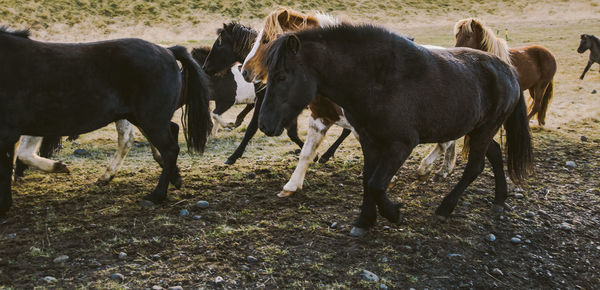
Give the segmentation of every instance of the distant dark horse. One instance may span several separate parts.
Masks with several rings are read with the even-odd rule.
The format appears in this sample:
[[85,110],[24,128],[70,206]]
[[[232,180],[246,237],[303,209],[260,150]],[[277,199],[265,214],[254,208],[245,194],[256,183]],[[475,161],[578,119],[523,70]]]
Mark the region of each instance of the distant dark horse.
[[[212,75],[232,67],[235,63],[242,63],[250,51],[258,34],[254,29],[235,22],[223,24],[223,28],[218,29],[217,33],[218,37],[213,44],[209,54],[204,63],[204,68],[206,72]],[[227,159],[226,164],[233,164],[237,159],[241,157],[248,143],[258,129],[258,117],[260,112],[260,108],[264,95],[264,87],[256,85],[256,107],[253,116],[242,141],[233,154]],[[322,164],[333,156],[338,147],[349,134],[351,130],[345,130],[342,134],[319,160]],[[297,135],[297,125],[294,121],[288,128],[287,132],[290,139],[301,147],[303,146]]]
[[589,49],[590,53],[588,62],[580,78],[582,80],[587,72],[590,68],[593,63],[597,63],[600,64],[600,39],[594,35],[582,34],[580,44],[577,50],[578,53],[583,53]]
[[279,135],[287,124],[297,116],[319,92],[344,108],[348,120],[358,133],[364,156],[363,185],[364,189],[362,209],[351,235],[362,235],[376,223],[377,209],[382,216],[395,223],[400,221],[399,206],[388,199],[386,191],[391,179],[417,144],[447,142],[465,135],[470,137],[468,161],[460,181],[443,200],[435,213],[442,218],[449,217],[467,186],[483,171],[486,155],[492,166],[495,179],[494,209],[501,211],[508,196],[500,145],[492,139],[504,123],[507,135],[507,159],[509,176],[516,182],[523,180],[532,168],[532,150],[525,102],[519,87],[516,71],[496,56],[470,49],[456,48],[444,50],[428,50],[407,39],[380,28],[369,26],[338,25],[333,27],[307,30],[282,36],[271,44],[265,59],[268,70],[267,89],[259,120],[260,129],[269,136]]
[[[147,138],[160,152],[163,163],[163,169],[157,186],[153,192],[143,198],[155,204],[165,199],[169,182],[180,188],[182,182],[176,163],[179,150],[177,139],[179,126],[171,121],[174,111],[185,104],[182,120],[188,146],[191,150],[202,151],[212,125],[208,108],[209,91],[207,77],[184,47],[176,46],[168,49],[137,39],[123,39],[81,44],[46,43],[30,40],[27,31],[9,31],[5,28],[0,31],[0,59],[3,69],[0,73],[0,215],[6,214],[12,203],[11,174],[16,143],[20,135],[45,136],[64,136],[80,134],[97,129],[117,120],[126,119],[142,130]],[[183,69],[179,68],[176,60],[181,61]]]
[[557,64],[554,55],[547,49],[538,45],[532,45],[521,47],[509,48],[505,40],[497,37],[493,31],[480,20],[475,18],[466,18],[468,19],[459,20],[455,25],[454,31],[456,40],[455,46],[466,47],[487,51],[496,55],[505,61],[514,65],[518,73],[520,86],[523,91],[528,89],[532,100],[528,117],[530,119],[537,114],[537,118],[539,125],[544,125],[547,111],[553,96],[553,78],[557,69]]

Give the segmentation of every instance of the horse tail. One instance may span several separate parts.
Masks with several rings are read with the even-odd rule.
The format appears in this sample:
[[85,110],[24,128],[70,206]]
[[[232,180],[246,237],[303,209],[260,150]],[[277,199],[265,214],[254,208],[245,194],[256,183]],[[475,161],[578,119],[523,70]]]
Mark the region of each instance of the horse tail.
[[59,150],[62,146],[62,141],[61,143],[62,137],[60,136],[44,136],[39,150],[39,155],[42,157],[47,158],[51,158],[55,151]]
[[468,135],[465,135],[463,139],[463,147],[461,153],[461,155],[464,160],[467,160],[470,148],[469,137]]
[[181,96],[185,105],[181,119],[185,138],[188,146],[188,150],[198,152],[203,152],[209,135],[213,126],[210,115],[209,108],[209,101],[211,93],[209,78],[188,52],[186,48],[182,46],[175,46],[168,48],[174,55],[177,60],[181,62],[182,66],[182,87]]
[[551,80],[548,85],[542,99],[542,104],[540,110],[537,114],[538,121],[542,124],[544,124],[547,111],[550,103],[553,97],[553,80]]
[[524,98],[523,92],[521,91],[519,100],[516,107],[505,122],[504,125],[506,132],[506,142],[507,160],[508,174],[512,181],[519,185],[526,177],[534,172],[532,145],[526,106]]

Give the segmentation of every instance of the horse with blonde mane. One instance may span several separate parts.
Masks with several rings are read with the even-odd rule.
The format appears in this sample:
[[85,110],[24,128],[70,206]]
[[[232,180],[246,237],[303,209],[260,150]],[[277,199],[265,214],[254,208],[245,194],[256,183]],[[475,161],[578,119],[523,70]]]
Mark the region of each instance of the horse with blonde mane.
[[454,33],[456,40],[455,47],[468,47],[489,52],[496,55],[506,62],[512,64],[517,69],[521,91],[529,90],[532,101],[529,106],[529,111],[528,118],[530,119],[537,114],[537,118],[539,125],[544,126],[546,114],[553,95],[553,78],[556,72],[557,66],[556,60],[553,54],[547,49],[541,46],[533,45],[513,48],[509,48],[505,40],[497,37],[495,33],[480,20],[476,18],[468,18],[460,20],[455,24]]

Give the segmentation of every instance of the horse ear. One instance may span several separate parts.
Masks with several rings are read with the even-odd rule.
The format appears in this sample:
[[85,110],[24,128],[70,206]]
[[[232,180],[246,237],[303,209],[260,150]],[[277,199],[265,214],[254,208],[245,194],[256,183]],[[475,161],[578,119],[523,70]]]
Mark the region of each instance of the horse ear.
[[284,23],[288,20],[289,16],[289,14],[287,10],[283,10],[278,16],[278,19],[279,23]]
[[300,41],[298,37],[294,34],[291,34],[287,37],[286,42],[286,46],[293,54],[297,54],[300,49]]

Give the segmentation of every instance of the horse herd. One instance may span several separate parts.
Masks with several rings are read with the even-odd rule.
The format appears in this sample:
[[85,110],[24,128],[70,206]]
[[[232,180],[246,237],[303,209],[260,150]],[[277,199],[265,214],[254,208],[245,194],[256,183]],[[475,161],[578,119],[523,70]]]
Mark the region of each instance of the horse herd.
[[[188,149],[203,152],[209,134],[218,126],[238,127],[253,108],[253,115],[241,143],[225,163],[234,164],[259,128],[268,136],[279,136],[285,128],[291,140],[301,148],[298,165],[278,196],[286,197],[301,189],[309,163],[315,161],[326,162],[351,132],[359,140],[364,154],[363,199],[360,216],[350,234],[356,236],[364,235],[376,222],[377,213],[395,223],[400,221],[399,205],[389,200],[386,191],[392,179],[416,145],[423,143],[438,143],[422,162],[418,171],[420,178],[428,178],[435,160],[444,154],[444,162],[437,176],[445,177],[455,168],[455,139],[465,136],[464,154],[468,161],[460,180],[435,212],[443,220],[450,215],[467,186],[483,171],[485,158],[491,162],[495,180],[494,210],[503,211],[507,188],[501,147],[493,138],[503,125],[506,131],[507,174],[516,184],[524,181],[534,168],[529,119],[537,115],[538,124],[543,125],[552,96],[556,61],[551,52],[540,46],[510,48],[477,18],[464,19],[455,24],[456,46],[471,48],[447,48],[418,45],[411,39],[374,26],[343,23],[328,14],[306,14],[282,7],[269,14],[259,32],[235,22],[223,25],[212,47],[196,48],[190,53],[181,45],[167,48],[137,39],[123,39],[81,44],[55,44],[31,40],[27,31],[0,30],[0,58],[5,69],[0,72],[0,152],[0,216],[6,214],[12,204],[11,186],[15,159],[17,163],[15,178],[21,176],[26,164],[51,172],[69,172],[64,164],[36,155],[40,147],[51,148],[60,137],[86,133],[116,121],[118,136],[118,150],[98,182],[107,183],[113,178],[132,144],[135,125],[150,142],[154,159],[163,167],[156,189],[143,197],[143,204],[156,204],[165,200],[169,183],[178,188],[183,184],[177,165],[179,125],[171,121],[175,111],[183,106],[181,122]],[[585,73],[600,54],[600,41],[592,35],[582,35],[578,52],[592,51]],[[316,150],[332,125],[340,126],[345,130],[319,159]],[[308,106],[310,113],[307,140],[302,143],[297,132],[297,116]],[[235,104],[247,104],[234,123],[226,123],[221,115]],[[523,90],[529,90],[532,100],[528,110],[523,95]],[[209,113],[209,99],[215,102],[215,109]],[[45,148],[43,156],[48,157],[53,150]]]

